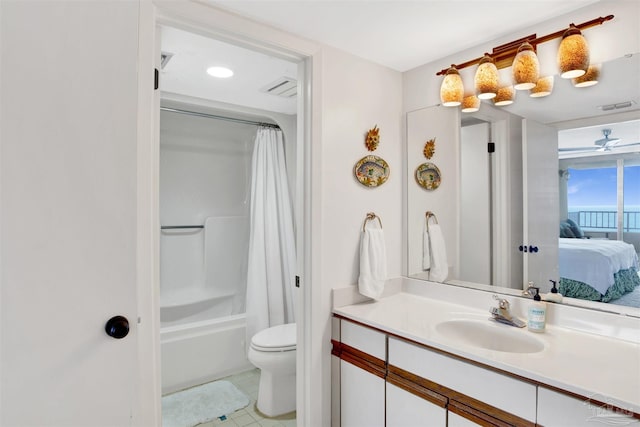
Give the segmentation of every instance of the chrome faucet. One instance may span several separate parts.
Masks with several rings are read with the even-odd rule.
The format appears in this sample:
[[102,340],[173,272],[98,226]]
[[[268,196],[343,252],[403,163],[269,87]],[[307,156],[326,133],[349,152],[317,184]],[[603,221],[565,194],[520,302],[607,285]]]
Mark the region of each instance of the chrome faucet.
[[526,290],[523,290],[522,295],[529,298],[533,298],[535,296],[536,292],[536,287],[535,287],[533,282],[530,281]]
[[527,326],[525,322],[513,316],[512,315],[509,310],[510,304],[505,298],[501,298],[497,295],[493,295],[493,299],[498,301],[498,307],[491,307],[489,311],[491,314],[493,319],[501,323],[520,328]]

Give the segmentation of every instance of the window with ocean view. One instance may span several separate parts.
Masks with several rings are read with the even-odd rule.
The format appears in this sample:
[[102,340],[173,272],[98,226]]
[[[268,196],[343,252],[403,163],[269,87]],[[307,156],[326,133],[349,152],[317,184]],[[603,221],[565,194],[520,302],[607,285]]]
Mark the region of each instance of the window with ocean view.
[[[621,209],[622,220],[622,232],[627,233],[640,233],[640,166],[623,166],[623,187],[621,192],[618,191],[618,167],[608,167],[581,169],[569,169],[569,176],[567,190],[568,216],[587,232],[617,233],[618,227],[618,215]],[[619,209],[623,199],[624,208]]]

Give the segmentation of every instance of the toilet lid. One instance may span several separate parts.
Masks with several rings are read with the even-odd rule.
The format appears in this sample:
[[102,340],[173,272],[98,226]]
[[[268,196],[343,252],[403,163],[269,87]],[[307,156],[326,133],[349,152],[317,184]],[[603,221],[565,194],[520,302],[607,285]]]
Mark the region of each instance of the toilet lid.
[[291,323],[268,328],[259,332],[252,337],[251,344],[255,349],[263,351],[282,351],[295,350],[296,346],[296,323]]

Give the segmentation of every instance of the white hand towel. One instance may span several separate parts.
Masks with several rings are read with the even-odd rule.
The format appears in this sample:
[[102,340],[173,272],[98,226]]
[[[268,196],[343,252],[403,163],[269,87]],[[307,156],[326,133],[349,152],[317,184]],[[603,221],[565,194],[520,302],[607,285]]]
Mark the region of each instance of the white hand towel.
[[446,280],[448,273],[448,265],[445,242],[440,225],[436,224],[429,224],[429,235],[431,259],[431,265],[429,277],[429,280],[440,282]]
[[361,235],[360,250],[360,272],[358,282],[358,289],[361,294],[370,298],[377,299],[381,296],[387,276],[386,253],[384,234],[381,228],[375,229],[366,227]]
[[431,260],[430,241],[429,232],[425,230],[423,233],[423,255],[422,264],[423,270],[430,270],[431,266]]

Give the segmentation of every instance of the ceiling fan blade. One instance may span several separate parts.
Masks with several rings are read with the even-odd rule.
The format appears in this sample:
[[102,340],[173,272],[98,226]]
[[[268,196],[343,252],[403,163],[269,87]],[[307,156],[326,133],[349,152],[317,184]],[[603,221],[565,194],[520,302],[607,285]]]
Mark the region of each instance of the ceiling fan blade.
[[603,147],[594,146],[596,147],[575,147],[559,148],[558,151],[561,152],[583,151],[595,151],[600,149]]
[[605,139],[601,139],[594,141],[595,146],[596,145],[602,146],[609,145],[614,145],[620,142],[621,139],[619,138],[603,138]]

